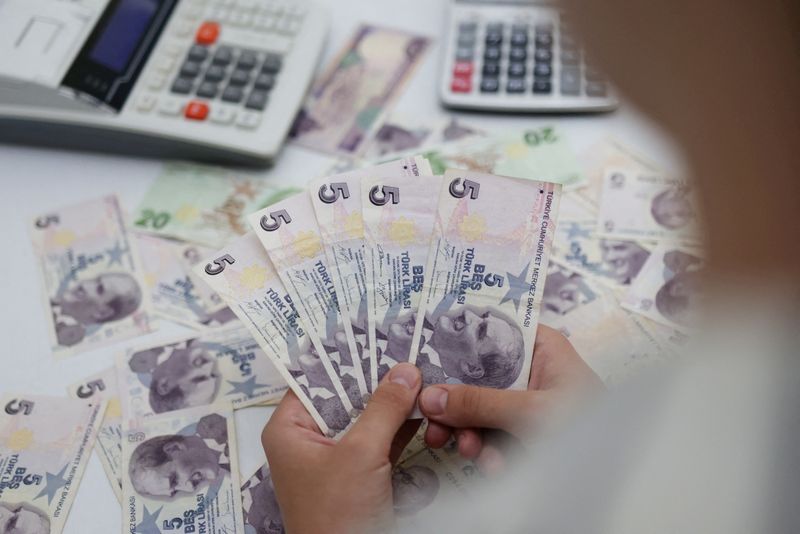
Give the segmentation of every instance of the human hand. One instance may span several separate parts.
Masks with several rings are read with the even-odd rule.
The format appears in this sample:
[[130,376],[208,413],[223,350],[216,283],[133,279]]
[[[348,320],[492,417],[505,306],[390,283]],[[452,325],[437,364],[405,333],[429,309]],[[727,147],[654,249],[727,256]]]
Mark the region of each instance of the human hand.
[[504,465],[505,433],[525,442],[556,409],[567,411],[576,400],[603,388],[602,382],[583,360],[564,335],[553,329],[540,324],[535,343],[531,374],[527,390],[504,390],[463,385],[436,385],[425,388],[420,397],[420,408],[430,421],[424,438],[430,447],[441,448],[453,434],[457,439],[459,453],[466,458],[474,459],[482,471],[490,473],[502,470]]
[[339,442],[322,435],[313,420],[297,397],[290,391],[285,396],[262,433],[262,441],[269,463],[276,495],[287,531],[307,533],[371,532],[389,530],[394,520],[393,506],[392,475],[393,463],[419,427],[420,421],[407,421],[421,387],[421,375],[417,368],[409,364],[397,364],[384,378],[358,420]]

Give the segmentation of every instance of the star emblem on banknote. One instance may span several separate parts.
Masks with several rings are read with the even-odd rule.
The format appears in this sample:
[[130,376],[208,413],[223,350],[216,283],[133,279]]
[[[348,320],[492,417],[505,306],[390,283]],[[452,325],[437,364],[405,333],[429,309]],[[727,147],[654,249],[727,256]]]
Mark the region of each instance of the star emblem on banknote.
[[257,389],[269,387],[269,384],[260,384],[256,382],[256,376],[252,376],[243,382],[229,381],[227,382],[234,388],[227,395],[242,394],[246,395],[249,397],[253,397]]
[[529,287],[527,280],[528,271],[530,266],[529,262],[518,276],[511,273],[507,273],[509,288],[506,294],[500,302],[501,305],[506,302],[512,302],[515,304],[515,308],[518,310],[522,296],[528,291]]
[[67,468],[67,464],[56,474],[54,474],[47,472],[45,486],[36,497],[37,499],[46,495],[48,500],[48,504],[50,504],[58,491],[66,485],[67,481],[63,476]]
[[145,504],[143,507],[143,518],[141,522],[136,525],[136,532],[139,534],[157,534],[161,532],[156,522],[163,508],[162,506],[154,512],[150,512]]
[[108,258],[108,262],[107,266],[109,267],[114,264],[118,264],[122,267],[122,259],[127,251],[127,249],[120,246],[119,242],[115,242],[114,246],[106,251]]

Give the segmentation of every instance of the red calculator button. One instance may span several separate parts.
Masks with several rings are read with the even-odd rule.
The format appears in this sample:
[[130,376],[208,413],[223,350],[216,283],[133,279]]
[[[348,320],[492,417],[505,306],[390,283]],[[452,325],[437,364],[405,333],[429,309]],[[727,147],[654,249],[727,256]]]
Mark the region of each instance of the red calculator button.
[[202,102],[197,101],[189,102],[185,109],[185,117],[189,119],[201,121],[206,119],[209,113],[209,106]]
[[453,74],[456,76],[470,77],[473,72],[473,63],[465,61],[459,61],[454,64]]
[[206,21],[198,28],[196,35],[196,43],[203,45],[212,45],[217,39],[220,32],[220,27],[218,23]]
[[451,84],[451,91],[455,93],[466,93],[471,92],[471,79],[466,77],[453,77]]

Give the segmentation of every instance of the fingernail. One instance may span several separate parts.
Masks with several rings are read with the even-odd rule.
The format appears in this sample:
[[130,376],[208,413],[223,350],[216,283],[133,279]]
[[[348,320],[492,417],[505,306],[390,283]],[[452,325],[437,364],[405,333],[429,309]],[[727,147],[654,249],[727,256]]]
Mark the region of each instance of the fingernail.
[[401,363],[392,368],[389,379],[392,383],[400,384],[409,389],[413,389],[416,386],[419,379],[419,372],[416,366],[406,363]]
[[447,390],[443,388],[433,386],[428,388],[422,393],[420,401],[423,410],[430,415],[439,415],[445,412],[448,394]]

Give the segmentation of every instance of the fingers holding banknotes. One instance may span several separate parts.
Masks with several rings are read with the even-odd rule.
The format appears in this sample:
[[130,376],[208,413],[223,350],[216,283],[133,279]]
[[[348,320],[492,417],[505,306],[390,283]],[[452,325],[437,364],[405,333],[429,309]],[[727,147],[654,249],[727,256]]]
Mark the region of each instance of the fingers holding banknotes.
[[[271,468],[276,494],[287,530],[297,532],[345,532],[362,529],[380,531],[393,522],[392,464],[416,430],[420,422],[407,421],[417,401],[422,382],[419,370],[410,364],[398,364],[383,379],[360,418],[339,442],[322,435],[304,407],[291,391],[287,394],[264,429],[262,441]],[[316,513],[308,514],[308,503],[313,503]]]
[[458,441],[459,451],[462,456],[477,460],[478,465],[489,471],[495,470],[501,462],[501,451],[507,444],[503,440],[497,441],[498,433],[489,431],[502,431],[524,442],[556,410],[567,410],[575,401],[601,389],[603,384],[562,334],[551,328],[540,324],[535,343],[531,374],[527,390],[503,390],[465,385],[437,385],[426,388],[420,396],[420,408],[430,422],[425,436],[428,446],[442,447],[453,434]]

